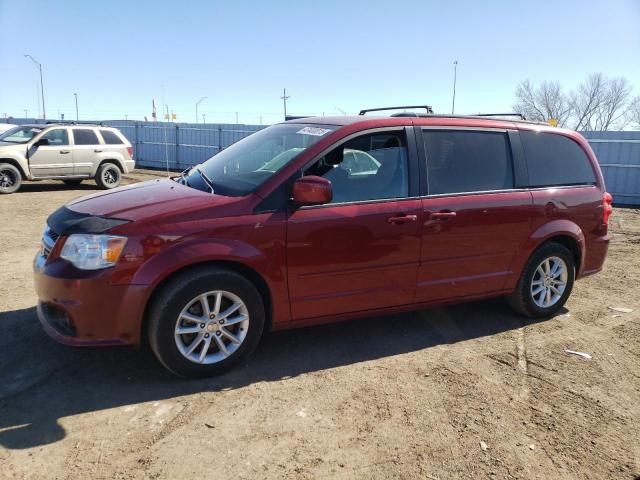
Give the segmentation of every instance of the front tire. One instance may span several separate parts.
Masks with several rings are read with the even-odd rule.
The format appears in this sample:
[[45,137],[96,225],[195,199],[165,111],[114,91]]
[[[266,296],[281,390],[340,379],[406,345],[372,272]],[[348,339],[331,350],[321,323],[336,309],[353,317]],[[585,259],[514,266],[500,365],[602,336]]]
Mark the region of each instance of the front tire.
[[527,263],[517,284],[516,289],[512,296],[508,298],[508,302],[517,313],[530,318],[545,318],[554,315],[566,302],[571,293],[575,277],[575,260],[570,250],[560,243],[550,242],[542,245],[532,254]]
[[4,163],[0,163],[0,194],[10,194],[16,192],[20,188],[22,181],[22,175],[19,169],[12,164]]
[[118,166],[112,163],[105,163],[100,165],[96,173],[95,179],[96,183],[100,188],[105,189],[109,189],[116,188],[120,184],[121,180],[122,174]]
[[212,376],[226,372],[248,357],[257,346],[262,335],[265,323],[265,312],[262,298],[252,283],[242,276],[232,271],[213,268],[199,268],[180,275],[159,291],[149,312],[148,335],[150,345],[158,360],[169,370],[179,376],[195,378]]

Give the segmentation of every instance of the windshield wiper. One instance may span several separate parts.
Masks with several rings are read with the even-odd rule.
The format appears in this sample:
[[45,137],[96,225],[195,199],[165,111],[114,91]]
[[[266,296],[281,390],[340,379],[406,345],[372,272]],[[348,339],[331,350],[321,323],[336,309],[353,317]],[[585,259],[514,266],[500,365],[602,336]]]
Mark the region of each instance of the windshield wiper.
[[214,192],[213,182],[209,179],[205,173],[197,166],[193,168],[201,175],[201,176],[205,182],[209,187],[211,190],[212,195]]

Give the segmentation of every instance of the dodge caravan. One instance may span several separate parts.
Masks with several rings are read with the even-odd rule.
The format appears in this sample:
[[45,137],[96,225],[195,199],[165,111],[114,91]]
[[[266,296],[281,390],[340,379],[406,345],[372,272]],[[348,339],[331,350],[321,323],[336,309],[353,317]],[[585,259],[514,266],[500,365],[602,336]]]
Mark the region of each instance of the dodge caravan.
[[585,139],[575,132],[535,123],[492,118],[427,115],[379,117],[360,116],[304,118],[270,126],[251,135],[174,178],[139,183],[81,198],[61,207],[49,217],[34,265],[39,318],[44,328],[56,341],[75,346],[137,345],[145,338],[161,363],[173,373],[194,378],[221,373],[242,361],[255,349],[264,332],[493,297],[506,297],[517,313],[529,317],[550,317],[566,303],[575,280],[602,270],[609,241],[607,227],[612,208],[596,158]]

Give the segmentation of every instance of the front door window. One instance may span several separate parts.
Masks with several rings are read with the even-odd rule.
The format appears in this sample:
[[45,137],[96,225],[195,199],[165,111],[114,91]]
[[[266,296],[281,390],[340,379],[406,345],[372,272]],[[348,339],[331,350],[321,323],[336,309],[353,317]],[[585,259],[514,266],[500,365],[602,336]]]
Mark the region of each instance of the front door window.
[[408,198],[408,160],[406,138],[402,130],[364,135],[348,141],[327,154],[303,173],[307,175],[314,175],[323,177],[331,181],[333,190],[333,203],[341,203],[387,199]]

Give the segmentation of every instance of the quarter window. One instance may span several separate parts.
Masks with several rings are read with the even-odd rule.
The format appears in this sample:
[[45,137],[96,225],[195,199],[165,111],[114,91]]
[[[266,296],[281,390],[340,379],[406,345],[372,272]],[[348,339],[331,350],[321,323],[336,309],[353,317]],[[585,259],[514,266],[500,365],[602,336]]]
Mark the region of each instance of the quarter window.
[[501,132],[438,130],[423,130],[423,136],[427,158],[427,173],[429,194],[446,194],[510,189],[514,186],[513,169],[508,140],[506,134]]
[[64,146],[69,145],[68,133],[66,129],[53,129],[44,133],[41,138],[49,140],[49,145],[54,146]]
[[100,130],[100,132],[102,136],[105,143],[106,144],[113,145],[117,145],[125,143],[122,141],[118,135],[111,131],[107,130]]
[[74,137],[75,145],[100,145],[96,134],[93,130],[87,129],[74,129],[73,132]]
[[408,197],[408,161],[406,139],[403,131],[394,131],[360,136],[345,143],[330,152],[305,171],[304,174],[321,176],[331,181],[333,192],[333,203],[339,203]]
[[594,184],[596,180],[594,172],[590,162],[584,151],[576,142],[565,136],[556,134],[528,132],[521,131],[520,134],[525,152],[530,186],[534,187],[589,184]]

